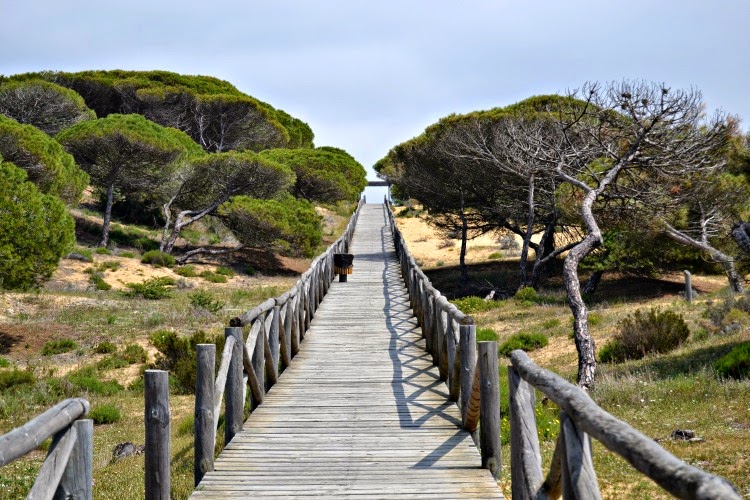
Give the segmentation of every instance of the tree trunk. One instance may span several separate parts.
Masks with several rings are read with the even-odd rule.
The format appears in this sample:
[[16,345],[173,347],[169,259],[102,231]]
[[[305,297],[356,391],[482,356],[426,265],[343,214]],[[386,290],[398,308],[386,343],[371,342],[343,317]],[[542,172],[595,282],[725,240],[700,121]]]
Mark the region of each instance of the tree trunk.
[[461,286],[465,286],[468,281],[468,269],[465,261],[467,245],[467,238],[468,226],[466,218],[462,208],[460,215],[461,220],[462,224],[461,231],[461,238],[460,261],[460,282]]
[[603,275],[605,271],[601,270],[593,272],[587,281],[582,291],[583,294],[590,295],[594,293],[597,289],[601,281]]
[[533,232],[533,228],[535,216],[534,203],[534,176],[531,174],[528,185],[528,195],[527,199],[528,207],[527,221],[526,222],[527,226],[523,238],[523,242],[519,266],[520,279],[519,282],[519,290],[524,287],[530,284],[527,272],[527,266],[529,245]]
[[[549,270],[550,266],[554,264],[554,260],[543,260],[548,256],[554,253],[554,231],[557,219],[556,214],[552,220],[546,225],[537,249],[530,282],[530,286],[536,290],[541,280],[543,272]],[[549,272],[545,274],[551,274]]]
[[110,228],[111,219],[111,215],[114,198],[114,183],[110,181],[107,191],[107,197],[105,206],[105,210],[102,228],[102,239],[99,245],[101,247],[105,247],[108,245]]

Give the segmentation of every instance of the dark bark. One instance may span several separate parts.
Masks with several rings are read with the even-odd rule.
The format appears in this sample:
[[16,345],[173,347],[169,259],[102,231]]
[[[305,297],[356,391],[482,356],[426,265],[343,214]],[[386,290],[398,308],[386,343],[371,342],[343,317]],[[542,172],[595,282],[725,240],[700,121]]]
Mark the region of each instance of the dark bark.
[[460,282],[463,287],[468,281],[468,268],[465,261],[467,245],[467,240],[468,226],[466,218],[464,213],[462,209],[460,216],[462,224],[461,231],[461,238],[460,261]]
[[240,245],[232,248],[224,249],[209,249],[202,247],[195,249],[191,250],[187,252],[181,256],[175,259],[179,265],[185,264],[188,260],[197,255],[205,254],[214,255],[220,255],[235,252],[244,248],[244,245]]
[[535,217],[534,188],[534,175],[531,173],[528,183],[528,190],[527,197],[528,209],[526,225],[526,229],[523,236],[523,244],[520,258],[519,269],[520,277],[519,284],[519,289],[527,286],[531,283],[528,278],[527,266],[529,245],[532,236]]
[[595,293],[601,281],[603,275],[605,271],[603,270],[597,270],[592,273],[586,283],[582,291],[582,293],[587,295],[591,295]]
[[108,186],[107,193],[102,229],[102,239],[99,245],[101,247],[105,247],[108,245],[111,219],[112,208],[114,199],[114,182],[110,182]]

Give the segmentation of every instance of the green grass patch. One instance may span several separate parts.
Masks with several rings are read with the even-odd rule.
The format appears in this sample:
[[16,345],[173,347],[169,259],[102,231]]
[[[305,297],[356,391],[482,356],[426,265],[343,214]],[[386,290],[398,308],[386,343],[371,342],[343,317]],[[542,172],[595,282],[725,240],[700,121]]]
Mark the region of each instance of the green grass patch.
[[4,390],[16,386],[28,384],[33,384],[36,380],[32,371],[28,370],[19,370],[15,367],[13,370],[7,371],[0,371],[0,390]]
[[78,348],[78,344],[74,340],[70,339],[59,339],[55,340],[51,340],[46,342],[43,347],[41,353],[44,356],[48,356],[72,351]]
[[720,358],[715,362],[714,366],[718,374],[725,378],[741,379],[746,378],[750,378],[750,342],[744,342],[734,347],[731,351]]
[[194,292],[189,294],[188,297],[192,306],[197,309],[203,309],[212,313],[217,313],[224,307],[224,303],[213,296],[210,292],[203,290],[197,290]]
[[141,257],[141,262],[145,264],[149,264],[155,267],[166,267],[170,268],[174,267],[176,262],[175,259],[172,255],[155,250],[151,250],[144,253]]
[[104,247],[99,247],[94,250],[94,251],[96,254],[103,255],[112,255],[112,251],[108,248]]
[[197,277],[198,275],[196,268],[192,265],[185,265],[177,267],[174,271],[175,273],[183,277]]
[[200,277],[207,281],[214,283],[227,283],[227,277],[223,275],[207,270],[200,273]]
[[476,342],[487,341],[497,341],[498,337],[497,333],[491,328],[476,328]]
[[120,355],[123,360],[129,364],[145,363],[147,359],[147,353],[145,349],[141,346],[137,344],[128,344]]
[[3,358],[0,357],[0,368],[5,368],[11,366],[11,364],[7,359]]
[[108,341],[102,341],[94,348],[94,352],[98,354],[108,354],[116,352],[117,348],[114,344]]
[[112,424],[120,421],[122,417],[121,413],[118,407],[112,404],[103,404],[93,407],[89,412],[87,417],[93,420],[95,425]]
[[490,253],[487,257],[487,259],[491,260],[495,260],[502,259],[503,255],[501,252],[496,252],[498,251]]
[[174,279],[167,277],[154,277],[146,280],[140,283],[129,283],[125,286],[131,290],[123,292],[125,296],[132,297],[141,297],[145,299],[154,300],[169,298],[172,294],[170,288],[176,284]]
[[215,269],[215,273],[221,275],[225,276],[229,278],[234,277],[236,274],[234,270],[228,267],[220,266]]
[[498,347],[498,354],[508,357],[513,350],[520,349],[529,352],[544,347],[548,345],[548,340],[547,336],[541,333],[535,332],[526,333],[525,331],[511,336]]
[[485,300],[476,296],[468,296],[463,298],[457,299],[451,301],[458,309],[466,314],[473,314],[479,312],[484,312],[503,307],[503,302],[499,301]]

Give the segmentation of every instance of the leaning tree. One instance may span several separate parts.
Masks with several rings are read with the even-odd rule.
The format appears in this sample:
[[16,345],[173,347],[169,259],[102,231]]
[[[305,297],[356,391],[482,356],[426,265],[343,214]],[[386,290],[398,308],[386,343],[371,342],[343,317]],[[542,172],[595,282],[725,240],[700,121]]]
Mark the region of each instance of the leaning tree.
[[616,200],[621,210],[640,210],[653,203],[660,204],[663,187],[694,173],[709,173],[720,163],[731,127],[726,117],[718,114],[708,119],[704,115],[701,94],[695,90],[673,90],[663,85],[628,81],[606,85],[588,84],[568,96],[580,101],[571,106],[562,102],[551,111],[555,117],[554,126],[540,126],[539,122],[520,120],[507,130],[515,142],[535,161],[546,163],[551,174],[574,190],[585,235],[568,253],[563,264],[563,275],[569,303],[574,319],[575,342],[578,353],[578,384],[587,390],[593,386],[596,365],[594,340],[588,329],[588,309],[582,297],[578,272],[579,264],[593,250],[602,244],[603,232],[596,214],[596,206],[608,200]]
[[108,244],[112,210],[116,195],[125,196],[151,191],[158,191],[187,158],[204,154],[201,148],[184,133],[172,128],[163,127],[138,115],[126,115],[112,114],[104,118],[81,122],[61,132],[57,137],[58,141],[73,155],[80,166],[89,173],[93,185],[103,193],[105,201],[102,235],[100,246],[104,247]]

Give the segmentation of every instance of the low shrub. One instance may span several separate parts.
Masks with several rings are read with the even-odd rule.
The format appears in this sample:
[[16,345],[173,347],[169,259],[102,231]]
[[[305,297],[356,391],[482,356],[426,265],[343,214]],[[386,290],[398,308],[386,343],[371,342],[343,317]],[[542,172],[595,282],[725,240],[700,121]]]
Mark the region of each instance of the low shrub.
[[497,333],[491,328],[476,328],[476,342],[485,341],[497,341],[498,337]]
[[189,414],[180,421],[177,426],[177,435],[180,436],[194,435],[194,430],[195,418],[194,414]]
[[200,273],[200,277],[207,281],[215,283],[227,283],[227,277],[223,275],[214,273],[214,272],[207,270]]
[[499,301],[485,300],[476,296],[469,296],[451,301],[458,309],[466,314],[470,314],[487,311],[501,307],[502,307],[503,303]]
[[669,310],[663,311],[652,307],[647,313],[639,309],[618,323],[618,331],[612,339],[602,347],[599,354],[601,362],[620,362],[630,359],[640,359],[651,353],[663,353],[668,352],[676,348],[689,337],[689,329],[682,316]]
[[134,252],[130,251],[123,251],[119,253],[119,256],[125,258],[135,258],[136,256],[136,254]]
[[175,273],[183,277],[197,277],[198,275],[195,266],[191,265],[184,265],[174,269]]
[[0,390],[8,389],[15,386],[27,384],[33,384],[36,380],[32,371],[28,370],[19,370],[15,367],[13,370],[7,371],[0,371]]
[[210,292],[203,290],[197,290],[194,292],[189,294],[188,296],[192,306],[197,309],[203,309],[215,314],[224,307],[224,303],[213,296]]
[[7,359],[3,358],[0,358],[0,368],[10,367],[10,363]]
[[157,300],[170,297],[171,293],[169,286],[174,286],[176,282],[174,279],[167,277],[157,277],[148,279],[140,283],[129,283],[125,286],[131,290],[123,292],[127,297],[140,297],[151,300]]
[[160,244],[150,238],[146,237],[141,237],[132,240],[132,245],[136,248],[145,252],[154,250],[158,250]]
[[108,356],[98,361],[95,365],[97,369],[102,370],[109,370],[121,368],[128,366],[128,363],[121,356]]
[[487,259],[492,260],[502,259],[503,255],[501,252],[496,252],[498,251],[490,253],[487,257]]
[[71,339],[59,339],[57,340],[51,340],[46,342],[42,348],[41,355],[46,356],[68,352],[72,351],[78,348],[78,344]]
[[111,255],[112,253],[113,252],[109,249],[105,247],[99,247],[94,250],[94,251],[96,254],[103,255]]
[[225,276],[230,278],[235,276],[236,274],[234,270],[228,267],[220,266],[215,269],[215,273],[221,275]]
[[513,350],[520,349],[529,352],[544,347],[548,345],[548,339],[544,334],[533,332],[529,333],[521,332],[510,337],[498,347],[498,355],[508,356]]
[[116,352],[117,348],[114,344],[108,341],[102,341],[94,348],[94,352],[100,354],[107,354]]
[[247,266],[245,269],[245,273],[250,276],[254,276],[257,272],[255,268],[252,266]]
[[216,363],[220,362],[220,354],[224,344],[224,338],[221,334],[211,339],[204,331],[197,331],[189,337],[181,337],[174,331],[160,330],[151,334],[150,341],[159,352],[152,367],[169,371],[176,385],[175,389],[179,392],[187,394],[194,394],[196,382],[196,345],[203,343],[215,343],[217,347]]
[[123,387],[115,381],[106,381],[102,380],[101,376],[98,372],[97,368],[93,366],[88,366],[70,373],[63,378],[76,388],[80,390],[86,391],[92,394],[104,396],[111,396],[123,390]]
[[121,412],[115,405],[109,404],[104,404],[93,407],[88,414],[88,418],[92,419],[95,425],[110,424],[118,422],[121,418]]
[[514,296],[514,299],[521,302],[526,302],[537,303],[541,302],[541,297],[534,288],[530,287],[524,287],[519,289]]
[[731,351],[720,358],[715,362],[714,367],[721,377],[737,379],[750,378],[750,342],[744,342],[734,347]]
[[174,267],[176,262],[174,256],[155,250],[151,250],[144,253],[141,258],[141,262],[146,264],[150,264],[156,267]]
[[103,291],[107,291],[113,287],[105,281],[103,276],[100,272],[96,272],[91,274],[89,280],[93,285],[96,290]]
[[128,344],[125,348],[121,354],[122,359],[129,364],[145,363],[147,359],[147,353],[145,349],[141,346],[137,344]]

